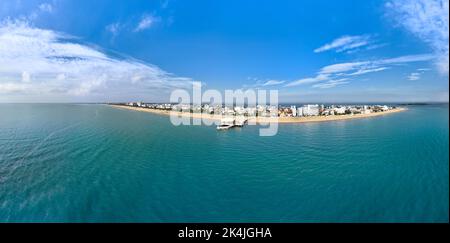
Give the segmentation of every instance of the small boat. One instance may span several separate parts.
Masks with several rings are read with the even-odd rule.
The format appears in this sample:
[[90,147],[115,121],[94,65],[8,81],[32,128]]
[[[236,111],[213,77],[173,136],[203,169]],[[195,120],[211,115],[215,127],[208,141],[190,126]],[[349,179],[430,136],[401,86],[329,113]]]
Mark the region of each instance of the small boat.
[[217,125],[217,130],[227,130],[233,127],[233,125],[226,124],[222,124],[218,126]]
[[224,118],[223,120],[222,118],[220,125],[217,126],[217,130],[227,130],[235,126],[235,119],[231,118]]

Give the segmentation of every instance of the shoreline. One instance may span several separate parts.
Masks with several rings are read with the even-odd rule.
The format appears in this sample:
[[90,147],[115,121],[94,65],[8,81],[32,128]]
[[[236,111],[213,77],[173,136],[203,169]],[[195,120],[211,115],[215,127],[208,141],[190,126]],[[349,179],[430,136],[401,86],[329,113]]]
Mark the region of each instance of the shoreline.
[[[408,109],[400,107],[395,109],[382,112],[373,113],[367,114],[343,115],[322,116],[302,117],[279,117],[275,118],[265,117],[256,117],[248,118],[248,124],[265,123],[278,123],[282,124],[297,123],[322,122],[333,121],[368,118],[387,115],[399,112],[405,111]],[[224,118],[230,117],[230,116],[196,113],[178,112],[174,112],[178,117],[183,118],[203,119],[215,121],[219,121]],[[133,111],[146,112],[161,115],[170,116],[172,111],[151,109],[147,108],[125,106],[121,105],[109,105],[109,106],[120,109],[133,110]]]

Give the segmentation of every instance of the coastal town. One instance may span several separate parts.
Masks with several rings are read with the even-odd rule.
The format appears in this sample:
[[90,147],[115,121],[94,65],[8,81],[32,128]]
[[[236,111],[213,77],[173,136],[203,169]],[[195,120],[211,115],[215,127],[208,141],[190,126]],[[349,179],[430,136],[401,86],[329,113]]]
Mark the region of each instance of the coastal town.
[[138,111],[149,112],[164,115],[174,115],[189,118],[212,120],[216,121],[217,126],[217,130],[226,130],[236,127],[242,127],[248,124],[287,123],[295,123],[318,122],[342,120],[371,117],[402,111],[406,109],[400,107],[384,105],[326,105],[322,104],[288,105],[282,105],[274,106],[268,105],[246,106],[233,106],[204,104],[200,105],[186,104],[172,104],[168,103],[164,104],[137,102],[128,102],[130,103],[110,104],[114,107]]
[[385,105],[329,105],[309,104],[297,106],[295,105],[281,105],[277,106],[259,105],[255,107],[214,105],[204,104],[200,105],[184,104],[159,104],[139,102],[132,102],[128,103],[118,104],[124,106],[148,109],[164,111],[176,111],[186,113],[199,113],[215,115],[232,116],[257,117],[303,117],[326,116],[352,115],[378,113],[394,110],[398,107]]

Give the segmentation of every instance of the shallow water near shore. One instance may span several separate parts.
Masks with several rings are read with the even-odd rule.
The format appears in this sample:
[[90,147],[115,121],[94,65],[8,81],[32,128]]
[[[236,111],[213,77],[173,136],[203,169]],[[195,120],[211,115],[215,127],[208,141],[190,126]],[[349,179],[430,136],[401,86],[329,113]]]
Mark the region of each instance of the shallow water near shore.
[[281,124],[275,137],[258,137],[259,127],[254,125],[219,133],[213,126],[173,126],[168,117],[149,113],[118,109],[104,105],[46,104],[0,104],[0,222],[250,222],[449,222],[449,136],[448,105],[409,106],[407,111],[378,117],[318,123]]

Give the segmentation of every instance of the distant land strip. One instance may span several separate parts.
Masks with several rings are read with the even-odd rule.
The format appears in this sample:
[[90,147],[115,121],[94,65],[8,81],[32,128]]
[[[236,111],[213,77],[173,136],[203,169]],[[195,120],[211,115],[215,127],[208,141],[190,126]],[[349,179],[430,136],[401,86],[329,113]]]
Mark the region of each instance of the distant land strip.
[[[366,118],[387,115],[399,112],[406,111],[407,109],[402,107],[398,107],[391,110],[366,114],[349,114],[341,115],[319,116],[297,117],[275,117],[277,118],[269,117],[248,117],[248,123],[281,123],[285,124],[294,123],[299,123],[320,122],[333,121],[355,119]],[[110,104],[109,106],[116,108],[143,112],[147,112],[162,115],[168,115],[174,114],[180,117],[185,117],[197,119],[204,119],[218,121],[225,118],[235,117],[234,116],[224,115],[220,115],[197,113],[193,113],[174,111],[163,110],[153,109],[138,107],[134,107],[121,105],[114,105]]]

